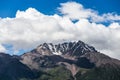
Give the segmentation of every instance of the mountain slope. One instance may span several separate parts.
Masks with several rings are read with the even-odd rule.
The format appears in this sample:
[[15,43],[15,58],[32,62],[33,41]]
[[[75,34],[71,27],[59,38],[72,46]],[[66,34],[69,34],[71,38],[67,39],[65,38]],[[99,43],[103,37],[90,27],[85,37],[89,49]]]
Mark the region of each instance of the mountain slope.
[[87,71],[86,71],[83,75],[81,71],[78,72],[75,76],[76,76],[76,80],[120,80],[120,66],[116,65],[113,65],[115,66],[108,64],[107,64],[97,67],[94,68]]
[[27,67],[27,66],[23,64],[17,59],[9,55],[4,53],[0,53],[0,80],[16,80],[20,78],[24,78],[22,77],[27,78],[34,78],[34,74],[31,69]]

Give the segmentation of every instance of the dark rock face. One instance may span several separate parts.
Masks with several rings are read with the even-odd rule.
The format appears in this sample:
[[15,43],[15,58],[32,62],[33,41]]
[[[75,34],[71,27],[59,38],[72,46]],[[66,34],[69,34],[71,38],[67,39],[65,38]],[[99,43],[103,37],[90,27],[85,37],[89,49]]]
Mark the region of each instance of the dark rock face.
[[92,68],[96,65],[95,64],[90,62],[90,60],[85,57],[81,57],[83,58],[78,58],[77,62],[76,60],[76,65],[82,68],[89,68],[87,69]]
[[[18,80],[22,78],[26,80],[58,80],[96,80],[120,80],[118,76],[117,78],[118,75],[120,75],[120,61],[115,59],[111,58],[110,57],[98,52],[94,47],[88,45],[81,41],[76,41],[78,42],[68,42],[59,44],[45,43],[42,44],[35,49],[20,56],[11,56],[7,54],[0,53],[0,62],[1,66],[0,67],[0,80],[14,80]],[[106,76],[111,74],[112,78]],[[102,78],[100,79],[100,74],[102,74]],[[100,72],[100,73],[97,71],[98,69]],[[108,70],[111,69],[111,71]],[[105,75],[103,73],[105,72]],[[117,75],[116,77],[115,74]],[[104,70],[105,68],[105,71]],[[7,79],[6,78],[7,76]],[[87,76],[87,79],[86,78]],[[97,77],[99,78],[96,78]]]

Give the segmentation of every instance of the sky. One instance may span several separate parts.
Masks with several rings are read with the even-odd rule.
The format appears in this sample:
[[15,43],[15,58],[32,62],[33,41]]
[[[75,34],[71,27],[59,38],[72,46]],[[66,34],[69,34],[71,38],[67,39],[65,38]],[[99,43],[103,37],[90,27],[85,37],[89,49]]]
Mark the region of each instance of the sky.
[[74,41],[81,40],[93,46],[99,51],[114,58],[120,59],[120,49],[119,51],[120,45],[120,16],[120,10],[119,6],[120,4],[120,0],[99,0],[101,1],[95,0],[50,0],[5,0],[0,2],[0,52],[4,52],[12,55],[14,54],[19,55],[31,50],[40,44],[46,42],[50,42],[57,43],[55,42]]
[[99,0],[101,1],[95,0],[90,0],[92,1],[84,0],[49,0],[51,1],[47,0],[3,0],[1,1],[0,2],[0,17],[4,18],[7,17],[15,17],[16,11],[19,10],[25,10],[29,8],[30,7],[32,7],[45,14],[54,14],[56,12],[56,8],[60,6],[60,3],[64,3],[70,1],[74,1],[82,4],[82,6],[83,4],[85,8],[89,8],[99,11],[100,14],[105,13],[111,12],[115,12],[119,14],[120,14],[120,8],[119,10],[120,0]]

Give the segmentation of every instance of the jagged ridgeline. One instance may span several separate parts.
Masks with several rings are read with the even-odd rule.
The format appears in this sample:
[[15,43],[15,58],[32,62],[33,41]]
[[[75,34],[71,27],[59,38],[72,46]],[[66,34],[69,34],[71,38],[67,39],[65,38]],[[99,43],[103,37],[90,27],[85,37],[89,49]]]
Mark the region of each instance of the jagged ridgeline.
[[41,44],[36,48],[29,52],[22,54],[24,55],[18,56],[11,56],[7,54],[1,53],[0,56],[0,64],[1,62],[0,71],[0,80],[120,80],[120,61],[109,57],[99,52],[93,47],[81,41],[76,41],[78,42],[68,42],[56,44],[50,43],[45,43]]

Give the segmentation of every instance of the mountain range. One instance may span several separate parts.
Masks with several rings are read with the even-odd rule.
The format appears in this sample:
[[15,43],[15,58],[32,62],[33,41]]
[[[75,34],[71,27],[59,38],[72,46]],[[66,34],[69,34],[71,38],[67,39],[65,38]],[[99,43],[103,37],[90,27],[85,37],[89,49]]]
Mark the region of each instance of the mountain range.
[[120,80],[120,61],[116,59],[114,59],[108,56],[97,51],[94,47],[87,44],[81,41],[77,41],[73,42],[67,42],[55,44],[53,43],[45,43],[41,44],[37,47],[31,51],[23,54],[19,56],[15,55],[11,55],[4,53],[0,53],[0,80]]

